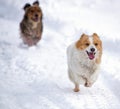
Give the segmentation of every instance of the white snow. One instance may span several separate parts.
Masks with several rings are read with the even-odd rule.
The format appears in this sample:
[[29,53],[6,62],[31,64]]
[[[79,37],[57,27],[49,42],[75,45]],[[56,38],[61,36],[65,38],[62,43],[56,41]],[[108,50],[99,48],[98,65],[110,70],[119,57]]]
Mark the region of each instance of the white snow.
[[[44,15],[44,29],[42,39],[36,47],[25,47],[22,43],[19,32],[19,24],[23,16],[24,11],[22,9],[27,0],[0,0],[0,109],[119,109],[120,105],[120,50],[120,30],[119,32],[120,24],[120,0],[91,0],[87,1],[83,0],[40,0],[40,4],[42,8]],[[75,41],[79,38],[82,33],[91,34],[95,32],[99,35],[103,42],[103,55],[102,59],[101,70],[99,78],[95,84],[90,88],[88,88],[81,86],[81,91],[77,93],[73,92],[74,86],[68,78],[67,74],[66,49],[69,44]],[[34,0],[28,0],[31,4]]]

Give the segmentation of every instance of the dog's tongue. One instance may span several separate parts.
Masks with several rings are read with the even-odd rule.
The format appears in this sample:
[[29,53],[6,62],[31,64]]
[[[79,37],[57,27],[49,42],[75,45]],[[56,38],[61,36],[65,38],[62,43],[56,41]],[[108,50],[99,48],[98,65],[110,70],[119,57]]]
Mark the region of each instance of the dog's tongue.
[[94,57],[94,52],[93,54],[92,52],[88,54],[90,60],[91,58],[91,60],[94,59],[95,55]]
[[36,21],[38,21],[38,17],[37,17],[33,19],[35,20],[34,21],[38,22]]

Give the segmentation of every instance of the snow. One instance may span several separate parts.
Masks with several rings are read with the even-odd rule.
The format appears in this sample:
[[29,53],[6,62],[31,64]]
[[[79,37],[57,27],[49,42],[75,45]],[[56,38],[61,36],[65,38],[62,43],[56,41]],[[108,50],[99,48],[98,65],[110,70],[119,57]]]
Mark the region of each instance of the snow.
[[[20,38],[19,29],[19,24],[22,18],[23,14],[22,6],[27,2],[24,0],[17,1],[15,0],[1,0],[0,3],[0,68],[0,109],[119,109],[120,105],[120,66],[119,68],[120,62],[119,52],[120,46],[120,30],[119,32],[120,24],[120,14],[119,7],[120,3],[119,0],[91,0],[87,1],[83,0],[41,0],[40,2],[44,15],[44,29],[42,39],[38,45],[30,48],[24,46]],[[68,78],[67,72],[67,68],[66,49],[69,44],[75,41],[79,38],[82,33],[91,34],[95,32],[99,35],[103,42],[103,54],[101,66],[101,70],[100,75],[96,83],[90,88],[88,88],[81,86],[81,91],[77,93],[73,92],[74,86]],[[32,0],[28,0],[28,2],[32,3]]]

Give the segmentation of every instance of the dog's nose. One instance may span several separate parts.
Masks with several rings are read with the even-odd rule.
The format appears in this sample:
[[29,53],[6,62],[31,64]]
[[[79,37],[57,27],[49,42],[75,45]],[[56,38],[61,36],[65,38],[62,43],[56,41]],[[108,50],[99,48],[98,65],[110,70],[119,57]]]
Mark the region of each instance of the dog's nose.
[[38,17],[38,14],[35,14],[35,17]]
[[92,53],[93,52],[95,51],[95,48],[92,48],[90,49]]

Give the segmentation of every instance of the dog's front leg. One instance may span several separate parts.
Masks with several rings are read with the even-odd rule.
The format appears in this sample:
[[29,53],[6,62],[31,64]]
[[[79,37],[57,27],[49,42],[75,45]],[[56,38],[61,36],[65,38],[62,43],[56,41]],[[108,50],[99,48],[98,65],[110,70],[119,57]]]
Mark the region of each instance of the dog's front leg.
[[86,81],[85,86],[86,87],[91,87],[92,85],[93,84],[89,81]]
[[85,81],[85,82],[84,86],[87,87],[91,87],[92,85],[91,81],[87,78],[83,76],[82,77]]
[[34,45],[33,39],[29,37],[27,37],[26,39],[26,43],[29,47],[30,46]]
[[80,85],[75,83],[74,93],[75,92],[79,92],[80,91],[79,86]]

